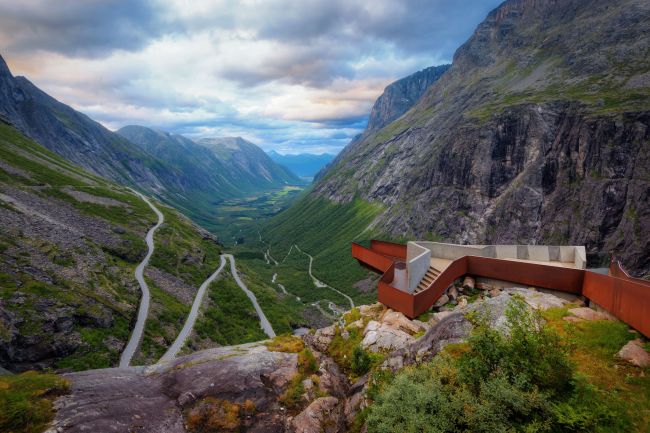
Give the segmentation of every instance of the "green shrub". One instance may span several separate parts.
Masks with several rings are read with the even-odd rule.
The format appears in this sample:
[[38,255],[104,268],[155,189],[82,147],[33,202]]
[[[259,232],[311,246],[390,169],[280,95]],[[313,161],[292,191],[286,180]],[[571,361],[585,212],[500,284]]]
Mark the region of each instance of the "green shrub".
[[368,353],[359,345],[354,347],[351,361],[350,366],[352,370],[355,374],[360,376],[368,372],[371,366],[372,361]]
[[568,348],[556,332],[544,326],[544,321],[537,311],[530,310],[522,298],[514,296],[506,311],[508,330],[508,336],[490,327],[484,320],[479,320],[478,330],[469,340],[470,350],[461,356],[459,362],[459,373],[463,379],[474,391],[478,391],[484,380],[493,373],[501,374],[523,389],[529,390],[534,387],[551,392],[562,392],[569,384],[574,370],[568,358]]
[[611,403],[606,395],[575,374],[565,343],[555,332],[545,326],[538,313],[528,309],[522,299],[514,298],[506,312],[508,331],[504,334],[490,328],[480,321],[468,343],[468,348],[455,355],[445,352],[424,366],[407,368],[368,397],[375,399],[367,419],[368,433],[431,432],[606,432],[629,431],[629,424],[624,413]]

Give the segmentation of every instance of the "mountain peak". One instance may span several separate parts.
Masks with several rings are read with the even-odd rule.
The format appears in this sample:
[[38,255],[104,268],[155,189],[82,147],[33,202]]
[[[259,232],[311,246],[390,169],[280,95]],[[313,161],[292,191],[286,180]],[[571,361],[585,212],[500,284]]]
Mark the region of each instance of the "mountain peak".
[[368,122],[367,131],[372,131],[380,129],[392,122],[401,116],[413,106],[433,83],[434,83],[446,72],[450,65],[442,65],[429,67],[394,82],[386,87],[383,93],[377,100],[373,106]]
[[0,54],[0,77],[6,77],[13,78],[13,76],[7,64],[2,56]]

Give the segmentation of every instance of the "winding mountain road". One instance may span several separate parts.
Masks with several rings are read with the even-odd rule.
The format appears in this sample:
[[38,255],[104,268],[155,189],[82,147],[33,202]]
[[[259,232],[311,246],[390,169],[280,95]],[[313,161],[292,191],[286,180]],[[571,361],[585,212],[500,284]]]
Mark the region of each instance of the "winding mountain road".
[[129,340],[124,350],[121,355],[119,366],[121,368],[129,366],[133,356],[142,338],[144,328],[150,305],[150,294],[148,286],[144,278],[143,273],[146,266],[147,266],[154,251],[154,242],[153,237],[155,232],[164,222],[164,216],[144,195],[134,190],[131,190],[148,204],[151,209],[155,212],[158,218],[158,223],[148,231],[145,238],[146,243],[148,247],[148,251],[144,259],[136,268],[135,273],[135,277],[139,284],[142,292],[142,296],[139,307],[137,320]]
[[230,261],[231,269],[231,273],[236,282],[239,286],[245,293],[248,297],[252,303],[255,309],[260,320],[261,327],[266,334],[270,338],[274,338],[276,334],[267,318],[259,305],[255,296],[247,287],[242,281],[239,276],[235,265],[235,261],[234,257],[230,254],[222,254],[222,258],[225,257]]
[[180,351],[189,337],[192,331],[196,321],[200,307],[202,303],[207,289],[220,273],[226,264],[226,260],[223,254],[220,258],[220,264],[217,270],[204,281],[199,288],[194,300],[190,311],[182,329],[175,340],[158,362],[159,363],[170,361],[174,359]]
[[301,250],[298,245],[294,245],[298,251],[308,256],[310,260],[309,264],[309,268],[308,272],[313,281],[314,285],[318,288],[328,288],[336,292],[348,300],[351,308],[355,307],[354,300],[353,302],[352,298],[342,292],[323,282],[319,280],[313,275],[312,270],[313,257],[309,254]]

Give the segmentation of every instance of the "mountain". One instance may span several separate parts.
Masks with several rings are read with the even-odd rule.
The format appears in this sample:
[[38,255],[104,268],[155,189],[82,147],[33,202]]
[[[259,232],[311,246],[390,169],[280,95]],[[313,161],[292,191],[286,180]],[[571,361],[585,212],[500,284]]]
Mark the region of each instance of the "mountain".
[[183,190],[183,184],[188,180],[187,175],[170,170],[152,156],[139,150],[122,137],[110,131],[83,114],[56,100],[39,89],[24,77],[13,77],[4,60],[0,56],[0,115],[17,127],[20,131],[40,144],[70,161],[81,166],[90,172],[127,185],[136,185],[150,191],[160,193]]
[[447,65],[435,66],[424,69],[392,83],[386,87],[383,93],[376,101],[373,106],[370,114],[366,132],[375,131],[382,128],[398,118],[408,111],[420,98],[430,86],[434,83],[448,70],[451,65]]
[[334,159],[335,155],[326,153],[320,154],[310,154],[306,153],[298,154],[291,154],[283,155],[273,150],[267,153],[273,161],[286,167],[300,177],[311,179],[322,169]]
[[[310,242],[288,229],[296,224],[322,224],[319,231],[332,233],[344,209],[363,209],[357,203],[374,204],[378,215],[355,236],[365,238],[370,231],[394,238],[429,238],[464,243],[537,243],[586,245],[591,266],[605,263],[609,252],[622,259],[624,265],[638,275],[650,275],[650,239],[645,235],[650,229],[650,21],[650,3],[636,0],[567,0],[508,0],[491,12],[466,43],[455,52],[452,66],[428,89],[413,108],[392,123],[364,135],[347,146],[314,185],[311,194],[271,222],[264,234],[270,242]],[[302,216],[308,208],[317,220],[311,221]]]
[[[219,199],[241,195],[242,191],[228,175],[223,163],[215,154],[204,146],[199,145],[184,136],[155,130],[143,126],[132,125],[121,128],[116,132],[143,151],[154,156],[172,170],[182,173],[191,173],[191,177],[188,181],[188,187],[194,193],[203,194],[203,200],[210,202]],[[199,196],[194,198],[199,201]]]
[[[116,366],[135,319],[140,297],[140,289],[134,277],[134,269],[146,254],[145,234],[157,218],[147,204],[129,189],[86,172],[36,143],[5,122],[0,122],[0,219],[3,227],[0,236],[0,366],[13,371],[48,368],[75,370]],[[151,306],[144,337],[136,357],[137,362],[154,362],[179,332],[199,284],[218,267],[220,247],[212,236],[169,208],[156,204],[165,216],[165,224],[155,233],[155,251],[145,271],[151,290]]]
[[40,90],[25,78],[12,75],[4,60],[0,56],[0,115],[27,136],[60,156],[92,173],[121,184],[139,188],[174,206],[208,227],[214,220],[214,205],[225,199],[242,196],[252,192],[301,182],[297,177],[273,162],[258,148],[251,143],[238,144],[235,152],[225,143],[210,150],[183,137],[130,126],[117,133],[112,132],[93,120],[56,100]]
[[221,138],[204,138],[197,141],[198,144],[212,151],[217,158],[222,162],[229,176],[239,188],[245,191],[272,188],[286,185],[303,183],[298,177],[285,167],[276,163],[260,148],[254,144],[240,137],[223,137]]

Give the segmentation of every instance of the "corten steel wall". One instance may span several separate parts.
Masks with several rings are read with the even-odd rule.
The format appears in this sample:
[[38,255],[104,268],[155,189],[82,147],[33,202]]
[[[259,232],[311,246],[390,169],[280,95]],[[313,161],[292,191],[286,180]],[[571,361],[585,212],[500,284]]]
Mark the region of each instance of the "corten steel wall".
[[[378,301],[397,311],[400,311],[408,317],[413,318],[418,316],[414,310],[414,296],[408,293],[398,289],[392,286],[382,278],[378,284]],[[392,275],[389,279],[392,280]],[[393,269],[391,266],[391,272]]]
[[633,277],[626,271],[618,260],[611,260],[609,268],[609,275],[619,278],[627,279],[650,287],[650,281],[634,277]]
[[647,337],[650,337],[650,287],[645,284],[629,279],[610,276],[586,271],[584,280],[583,295],[611,313],[640,332]]
[[405,259],[407,255],[407,246],[402,244],[398,244],[384,241],[372,240],[371,243],[371,250],[383,255]]
[[521,284],[546,288],[579,295],[582,291],[582,284],[585,271],[571,268],[563,268],[550,265],[546,265],[474,256],[467,256],[469,261],[468,266],[467,273],[483,277],[505,280]]
[[470,255],[455,260],[435,279],[429,287],[414,295],[414,300],[413,315],[409,318],[413,318],[423,313],[434,304],[449,286],[458,278],[463,275],[467,274],[468,263]]
[[[547,288],[585,296],[646,336],[650,338],[650,282],[630,277],[618,263],[610,263],[610,276],[579,269],[563,268],[545,265],[473,256],[466,256],[453,261],[434,281],[429,287],[415,296],[390,286],[394,276],[394,261],[377,252],[353,243],[352,248],[354,257],[383,273],[378,285],[378,300],[388,306],[403,313],[413,319],[428,309],[456,279],[466,274],[470,274],[490,278],[502,279],[523,284]],[[393,254],[406,254],[406,249],[395,248],[386,242],[378,242],[378,246],[387,256],[400,257]]]
[[382,273],[386,272],[394,263],[394,261],[381,254],[355,243],[352,243],[352,256],[356,259]]

